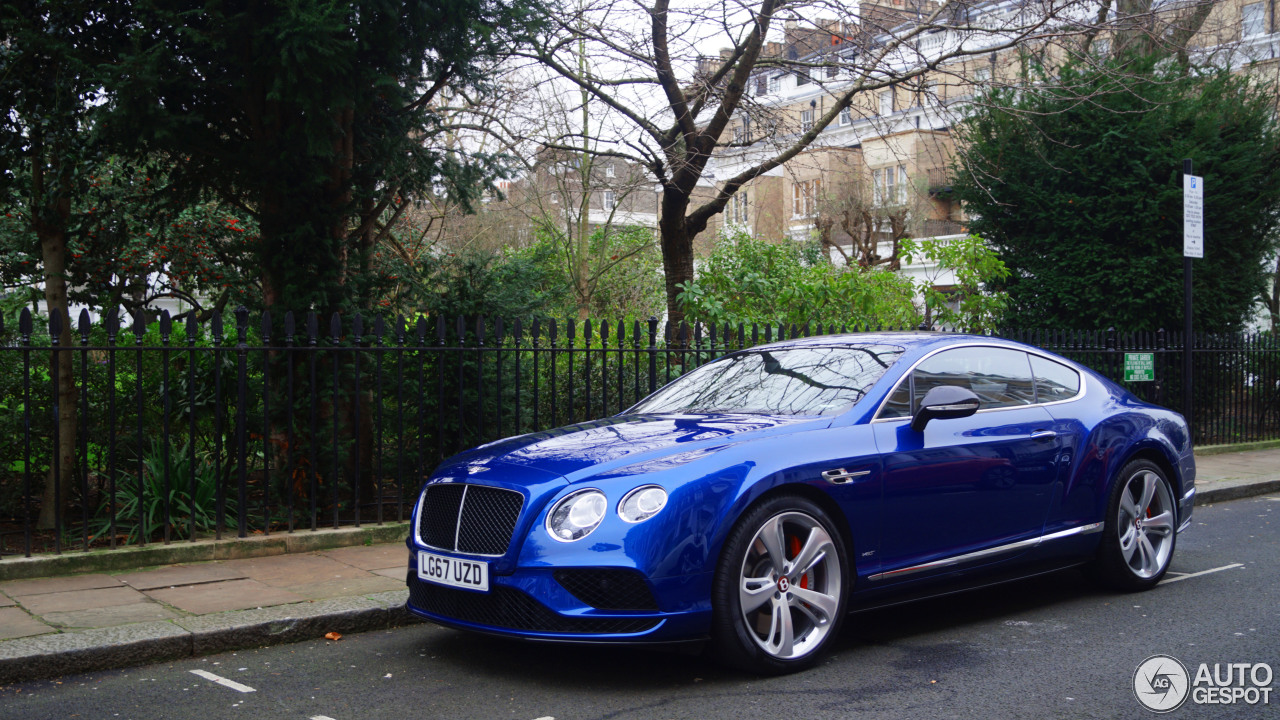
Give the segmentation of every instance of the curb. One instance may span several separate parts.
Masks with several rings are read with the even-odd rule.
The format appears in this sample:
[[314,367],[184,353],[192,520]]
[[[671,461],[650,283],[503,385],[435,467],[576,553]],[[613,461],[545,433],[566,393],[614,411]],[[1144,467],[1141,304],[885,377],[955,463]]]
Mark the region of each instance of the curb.
[[258,557],[318,551],[351,546],[403,542],[409,533],[410,523],[406,521],[373,526],[351,527],[217,540],[207,539],[171,544],[71,552],[63,555],[20,557],[0,560],[0,580],[14,580],[97,572],[125,571],[163,565]]
[[1280,440],[1266,440],[1243,443],[1211,445],[1197,447],[1193,450],[1197,456],[1210,456],[1224,454],[1280,448]]
[[89,630],[36,636],[0,642],[0,683],[11,683],[202,656],[225,651],[319,639],[328,632],[355,633],[423,622],[405,609],[407,589],[370,595],[309,602]]
[[1211,488],[1197,492],[1194,502],[1195,507],[1214,503],[1280,492],[1280,479],[1271,479],[1225,487]]

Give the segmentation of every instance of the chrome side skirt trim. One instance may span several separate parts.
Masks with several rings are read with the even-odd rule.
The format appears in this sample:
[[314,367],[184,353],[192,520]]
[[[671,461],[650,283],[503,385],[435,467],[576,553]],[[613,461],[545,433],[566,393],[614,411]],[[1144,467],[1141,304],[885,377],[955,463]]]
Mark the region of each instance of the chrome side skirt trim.
[[964,563],[1024,548],[1037,546],[1046,541],[1051,541],[1077,535],[1099,532],[1103,529],[1103,523],[1098,522],[1008,544],[905,568],[875,574],[867,578],[871,581],[900,577],[928,570],[933,570]]

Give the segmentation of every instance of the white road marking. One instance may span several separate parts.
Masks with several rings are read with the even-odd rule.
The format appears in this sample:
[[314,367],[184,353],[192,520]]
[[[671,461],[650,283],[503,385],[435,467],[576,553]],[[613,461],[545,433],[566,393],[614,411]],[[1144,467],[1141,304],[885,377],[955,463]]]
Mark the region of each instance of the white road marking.
[[1165,584],[1196,577],[1234,568],[1244,567],[1242,563],[1234,563],[1228,565],[1199,572],[1181,575],[1177,577],[1163,579],[1159,584]]
[[335,720],[327,716],[318,715],[317,716],[313,716],[308,720]]
[[191,673],[206,679],[217,684],[224,686],[242,693],[257,692],[254,688],[242,684],[203,670],[190,670]]

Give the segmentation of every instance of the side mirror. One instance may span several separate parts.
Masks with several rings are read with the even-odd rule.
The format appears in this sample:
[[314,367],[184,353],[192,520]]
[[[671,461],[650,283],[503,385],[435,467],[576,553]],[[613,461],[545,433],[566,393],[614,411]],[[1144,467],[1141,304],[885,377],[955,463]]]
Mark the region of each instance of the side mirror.
[[978,409],[981,402],[977,395],[967,388],[956,386],[937,386],[930,390],[924,397],[911,422],[911,428],[916,431],[923,431],[928,422],[935,419],[948,419],[972,416]]

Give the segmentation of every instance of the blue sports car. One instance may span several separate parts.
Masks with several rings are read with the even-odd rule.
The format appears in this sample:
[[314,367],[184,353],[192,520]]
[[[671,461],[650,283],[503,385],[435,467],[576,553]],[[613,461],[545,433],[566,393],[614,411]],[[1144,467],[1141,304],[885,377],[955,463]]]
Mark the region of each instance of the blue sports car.
[[694,369],[619,415],[495,442],[451,457],[428,479],[416,504],[411,535],[408,610],[446,626],[521,638],[554,641],[622,643],[703,642],[725,662],[759,674],[787,673],[814,664],[850,612],[1083,565],[1108,586],[1129,591],[1150,588],[1161,580],[1193,508],[1195,468],[1187,422],[1177,413],[1140,401],[1117,385],[1078,364],[1037,348],[991,337],[928,333],[879,333],[816,337],[763,345],[733,353]]

